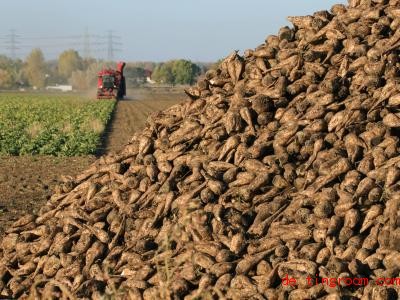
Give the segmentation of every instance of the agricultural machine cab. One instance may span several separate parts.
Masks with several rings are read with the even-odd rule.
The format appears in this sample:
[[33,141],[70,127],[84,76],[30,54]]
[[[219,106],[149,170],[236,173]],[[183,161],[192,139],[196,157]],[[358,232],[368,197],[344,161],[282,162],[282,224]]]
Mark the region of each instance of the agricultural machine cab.
[[110,89],[110,88],[114,88],[114,77],[109,75],[104,75],[102,78],[103,85],[102,83],[103,88]]
[[114,99],[118,100],[122,99],[126,95],[126,91],[125,78],[123,75],[123,71],[125,66],[125,62],[119,62],[117,65],[117,70],[111,69],[104,69],[98,73],[97,92],[97,99]]

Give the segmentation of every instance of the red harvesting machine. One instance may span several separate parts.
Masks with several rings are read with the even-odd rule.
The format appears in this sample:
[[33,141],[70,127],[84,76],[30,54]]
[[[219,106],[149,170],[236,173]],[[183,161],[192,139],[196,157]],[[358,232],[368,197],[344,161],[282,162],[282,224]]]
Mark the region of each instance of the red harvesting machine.
[[104,69],[98,73],[97,92],[97,99],[114,99],[118,100],[122,99],[126,94],[126,89],[125,78],[123,72],[125,66],[125,62],[119,62],[117,65],[117,70],[111,69]]

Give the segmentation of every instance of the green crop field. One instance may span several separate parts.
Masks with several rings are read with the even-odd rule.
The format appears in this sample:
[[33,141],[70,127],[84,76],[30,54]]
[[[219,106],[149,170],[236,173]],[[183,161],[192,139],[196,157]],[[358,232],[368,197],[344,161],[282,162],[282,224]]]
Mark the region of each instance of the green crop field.
[[101,136],[114,108],[115,101],[105,100],[94,101],[80,96],[70,95],[60,95],[20,94],[0,94],[0,155],[45,154],[49,155],[66,156],[93,154],[99,145]]

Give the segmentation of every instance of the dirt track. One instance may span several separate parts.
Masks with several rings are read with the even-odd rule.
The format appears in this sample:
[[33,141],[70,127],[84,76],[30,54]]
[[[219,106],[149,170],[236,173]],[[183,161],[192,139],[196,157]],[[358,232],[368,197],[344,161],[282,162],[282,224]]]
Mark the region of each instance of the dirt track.
[[[46,156],[24,156],[20,157],[0,157],[0,237],[9,225],[19,217],[29,212],[36,212],[51,195],[54,188],[59,181],[61,175],[75,176],[84,170],[95,161],[96,156],[72,157],[61,158]],[[103,154],[111,151],[115,152],[119,150],[128,142],[135,131],[143,128],[148,115],[153,112],[164,109],[184,99],[183,91],[169,90],[134,90],[128,92],[129,98],[118,103],[112,122],[107,129],[104,145],[100,152]]]
[[184,99],[183,93],[180,91],[171,92],[166,91],[160,92],[154,91],[132,90],[128,99],[119,102],[115,111],[111,125],[107,130],[105,143],[102,153],[116,152],[122,149],[123,146],[128,143],[134,132],[143,128],[148,117],[152,112],[159,111],[178,103]]

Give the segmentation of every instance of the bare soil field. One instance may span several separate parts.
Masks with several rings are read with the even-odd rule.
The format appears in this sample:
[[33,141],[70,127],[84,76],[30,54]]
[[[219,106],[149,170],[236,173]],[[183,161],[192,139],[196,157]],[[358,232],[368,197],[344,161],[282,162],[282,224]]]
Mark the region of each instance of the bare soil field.
[[87,168],[96,158],[94,156],[76,157],[65,157],[61,158],[49,156],[13,156],[9,157],[0,157],[0,235],[2,235],[5,229],[14,221],[28,212],[36,212],[51,195],[54,188],[59,181],[61,175],[75,175]]
[[[12,222],[28,212],[36,212],[51,195],[54,188],[60,180],[61,176],[73,176],[80,173],[96,160],[96,156],[70,157],[30,156],[12,156],[8,157],[0,157],[0,237]],[[105,132],[103,145],[99,150],[99,155],[111,152],[117,152],[128,142],[135,131],[142,129],[148,116],[151,112],[162,110],[183,100],[185,96],[181,89],[147,89],[129,90],[127,98],[118,103],[111,122]]]

